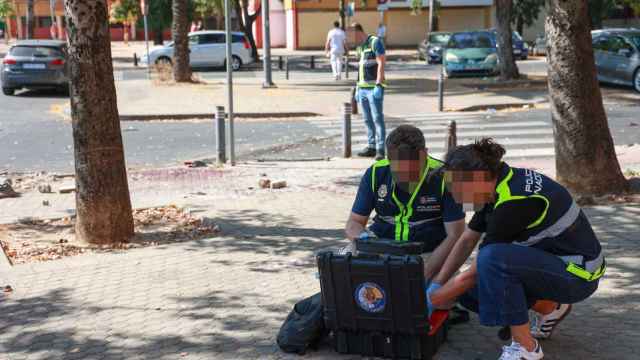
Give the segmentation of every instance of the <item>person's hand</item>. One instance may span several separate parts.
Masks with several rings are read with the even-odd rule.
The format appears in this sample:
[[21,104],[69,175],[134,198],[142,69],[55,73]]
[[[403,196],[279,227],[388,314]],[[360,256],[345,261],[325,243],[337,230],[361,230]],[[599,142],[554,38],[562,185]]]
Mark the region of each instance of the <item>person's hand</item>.
[[431,300],[431,295],[436,291],[442,287],[443,286],[435,282],[431,282],[430,280],[427,280],[425,284],[426,292],[426,300],[427,304],[428,316],[430,317],[432,313],[436,308],[433,304]]
[[361,240],[368,240],[373,239],[377,236],[371,232],[367,230],[364,230],[359,234],[358,239]]
[[374,87],[373,94],[374,99],[378,100],[382,99],[384,90],[383,89],[382,85],[378,84]]

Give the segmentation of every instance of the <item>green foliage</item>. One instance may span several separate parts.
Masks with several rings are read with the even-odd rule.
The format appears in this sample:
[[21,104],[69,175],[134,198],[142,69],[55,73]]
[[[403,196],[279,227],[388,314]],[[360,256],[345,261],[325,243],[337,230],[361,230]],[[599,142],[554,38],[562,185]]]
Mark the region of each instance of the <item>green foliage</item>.
[[[422,4],[423,4],[422,0],[411,0],[410,8],[412,16],[413,15],[417,15],[421,13]],[[434,2],[434,9],[435,13],[434,16],[437,17],[437,13],[438,13],[441,7],[441,5],[440,1],[436,0]]]
[[616,0],[588,0],[588,5],[589,15],[591,19],[592,28],[597,29],[602,27],[603,20],[609,16],[616,5]]
[[10,0],[0,0],[0,18],[5,19],[3,18],[9,17],[14,15],[14,10],[12,4]]
[[193,4],[195,11],[200,17],[205,18],[211,16],[224,14],[224,0],[193,0]]
[[526,26],[531,26],[536,21],[543,6],[544,6],[545,0],[513,0],[512,19],[512,23],[516,24],[518,20],[522,21],[522,24]]
[[153,0],[149,2],[149,11],[148,18],[149,28],[157,30],[165,29],[171,26],[172,20],[172,0]]
[[140,6],[139,2],[136,0],[119,0],[118,2],[114,3],[111,9],[110,18],[110,22],[113,23],[129,24],[136,21],[141,15]]

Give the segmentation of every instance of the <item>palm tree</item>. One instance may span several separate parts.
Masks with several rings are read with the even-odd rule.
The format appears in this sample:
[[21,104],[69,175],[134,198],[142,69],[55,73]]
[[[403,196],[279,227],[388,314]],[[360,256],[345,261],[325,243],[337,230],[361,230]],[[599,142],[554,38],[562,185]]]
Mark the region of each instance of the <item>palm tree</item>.
[[501,79],[505,80],[516,79],[519,77],[519,72],[513,55],[512,32],[511,25],[513,0],[496,0],[496,16],[498,52],[500,75]]
[[69,24],[67,28],[69,45],[68,60],[71,84],[70,93],[76,176],[76,208],[77,214],[76,235],[79,240],[95,244],[107,244],[127,242],[134,233],[132,213],[114,81],[106,0],[97,0],[89,2],[82,0],[65,0],[66,17]]
[[620,193],[628,190],[628,183],[621,171],[616,155],[604,108],[597,78],[591,39],[587,2],[583,0],[547,0],[546,33],[548,37],[548,82],[555,141],[556,163],[557,178],[576,194],[591,195],[599,195],[607,193]]
[[173,70],[174,80],[177,82],[190,82],[192,73],[191,73],[189,53],[189,47],[188,36],[189,28],[188,5],[188,0],[173,0],[172,8],[173,12],[172,35],[174,44],[173,65]]

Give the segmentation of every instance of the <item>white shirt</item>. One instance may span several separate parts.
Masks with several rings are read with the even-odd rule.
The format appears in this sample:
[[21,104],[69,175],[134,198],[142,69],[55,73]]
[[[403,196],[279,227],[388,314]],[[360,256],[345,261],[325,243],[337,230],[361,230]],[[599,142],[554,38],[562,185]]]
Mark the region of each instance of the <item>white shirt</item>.
[[379,26],[377,30],[377,36],[380,37],[384,37],[386,34],[386,28],[383,24],[382,26]]
[[329,39],[330,51],[333,54],[343,54],[345,48],[346,34],[342,29],[338,28],[333,28],[335,29],[330,30],[327,36],[328,41]]

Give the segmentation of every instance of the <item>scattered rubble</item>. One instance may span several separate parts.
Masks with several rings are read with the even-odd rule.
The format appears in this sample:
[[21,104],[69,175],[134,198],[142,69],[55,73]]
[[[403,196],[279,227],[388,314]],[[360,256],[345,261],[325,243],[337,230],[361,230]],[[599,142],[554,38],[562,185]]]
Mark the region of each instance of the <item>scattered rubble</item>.
[[279,181],[271,183],[271,189],[281,189],[287,187],[287,182],[285,181]]
[[267,179],[260,179],[258,183],[259,187],[263,189],[266,189],[271,187],[271,180]]
[[0,199],[3,198],[19,197],[19,195],[13,188],[11,179],[6,178],[4,177],[0,177]]
[[67,186],[63,186],[59,187],[58,192],[61,194],[66,194],[71,193],[76,191],[76,186],[74,185],[71,185]]
[[39,184],[37,190],[41,193],[45,194],[52,193],[52,189],[51,185],[47,184],[41,184],[40,186]]

